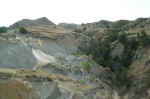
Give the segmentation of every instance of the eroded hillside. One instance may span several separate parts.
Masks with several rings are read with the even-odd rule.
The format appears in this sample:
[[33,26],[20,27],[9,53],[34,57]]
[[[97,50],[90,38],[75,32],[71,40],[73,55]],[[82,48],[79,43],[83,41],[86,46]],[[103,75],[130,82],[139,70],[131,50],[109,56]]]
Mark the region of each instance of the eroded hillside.
[[[102,21],[98,22],[79,25],[73,24],[68,24],[64,23],[57,25],[52,22],[44,17],[34,20],[25,19],[17,22],[9,27],[7,33],[0,33],[0,88],[4,89],[0,91],[0,97],[3,99],[23,99],[149,99],[150,93],[149,62],[149,40],[150,18],[140,18],[134,21],[122,20],[114,22],[106,21]],[[4,90],[6,89],[11,89],[9,90]]]

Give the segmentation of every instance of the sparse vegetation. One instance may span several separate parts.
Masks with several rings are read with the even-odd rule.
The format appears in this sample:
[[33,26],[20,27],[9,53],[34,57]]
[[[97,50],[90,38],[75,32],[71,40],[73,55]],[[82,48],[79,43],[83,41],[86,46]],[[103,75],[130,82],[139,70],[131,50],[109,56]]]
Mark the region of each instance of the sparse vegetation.
[[145,46],[146,46],[150,45],[150,38],[146,33],[145,31],[140,32],[142,33],[138,33],[138,38],[140,45],[144,47]]
[[89,71],[91,67],[88,61],[84,61],[83,64],[83,69]]
[[3,26],[4,27],[0,27],[0,33],[6,33],[8,30],[8,28]]
[[[144,47],[148,46],[150,42],[150,38],[149,37],[146,33],[147,32],[136,33],[136,35],[132,37],[127,37],[130,35],[126,33],[122,33],[118,31],[111,31],[111,32],[106,35],[106,36],[102,38],[102,37],[98,39],[91,39],[86,47],[79,46],[79,49],[83,52],[88,55],[92,55],[93,59],[99,64],[105,67],[109,67],[115,76],[113,80],[112,79],[112,84],[115,88],[119,88],[120,89],[125,87],[128,88],[132,83],[132,82],[128,74],[129,68],[132,62],[133,62],[133,58],[135,55],[136,50],[141,46]],[[113,42],[116,42],[114,41],[120,42],[124,47],[125,48],[121,56],[119,58],[118,56],[114,57],[111,56],[111,53],[113,49],[112,46]],[[85,67],[89,67],[88,66],[85,62]]]
[[72,55],[77,56],[85,55],[84,54],[82,51],[78,50],[77,51],[72,53]]

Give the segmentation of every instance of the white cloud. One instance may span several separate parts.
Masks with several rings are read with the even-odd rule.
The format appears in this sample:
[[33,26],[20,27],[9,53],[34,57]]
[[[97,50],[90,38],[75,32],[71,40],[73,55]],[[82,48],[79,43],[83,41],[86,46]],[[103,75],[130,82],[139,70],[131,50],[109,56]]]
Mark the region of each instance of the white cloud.
[[63,22],[80,23],[85,22],[83,23],[96,21],[104,19],[109,20],[129,19],[134,19],[138,17],[149,17],[150,5],[149,7],[150,1],[150,0],[3,0],[1,1],[0,12],[1,12],[0,17],[0,26],[5,25],[9,25],[15,22],[24,18],[29,18],[33,19],[44,16],[47,17],[52,21],[56,23]]

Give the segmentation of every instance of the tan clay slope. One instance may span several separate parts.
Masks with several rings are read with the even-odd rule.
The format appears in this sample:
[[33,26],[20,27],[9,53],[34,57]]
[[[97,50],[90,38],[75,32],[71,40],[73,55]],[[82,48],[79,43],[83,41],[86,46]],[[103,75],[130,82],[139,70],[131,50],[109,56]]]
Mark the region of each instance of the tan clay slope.
[[17,81],[13,80],[9,80],[11,81],[7,81],[0,83],[0,99],[31,99],[31,98],[30,95],[31,97],[31,92],[32,90],[26,85],[22,82]]

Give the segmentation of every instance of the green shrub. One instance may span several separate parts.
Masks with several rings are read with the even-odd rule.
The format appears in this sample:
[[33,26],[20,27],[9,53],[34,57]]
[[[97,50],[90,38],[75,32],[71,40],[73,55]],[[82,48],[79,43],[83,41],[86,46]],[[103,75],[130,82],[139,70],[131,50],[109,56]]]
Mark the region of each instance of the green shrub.
[[27,34],[29,32],[23,27],[22,26],[19,30],[19,32],[23,34]]
[[81,33],[82,31],[82,29],[80,29],[76,28],[74,31],[74,32]]
[[145,46],[146,46],[150,45],[150,38],[145,31],[140,32],[142,33],[138,33],[137,37],[138,35],[138,38],[140,45],[144,47]]
[[84,54],[82,51],[78,50],[77,51],[72,53],[72,55],[76,56],[80,56]]
[[88,55],[92,55],[93,59],[99,64],[105,67],[110,65],[108,64],[110,63],[112,65],[110,62],[110,60],[111,56],[110,58],[111,47],[109,42],[111,41],[107,40],[103,40],[101,39],[95,40],[96,39],[91,39],[88,43],[89,43],[88,46],[84,47],[86,46],[82,47],[84,46],[80,46],[79,49],[83,52]]
[[91,67],[88,61],[84,61],[82,65],[83,65],[83,69],[89,71]]
[[6,33],[8,30],[8,28],[3,26],[4,27],[0,27],[0,33]]

